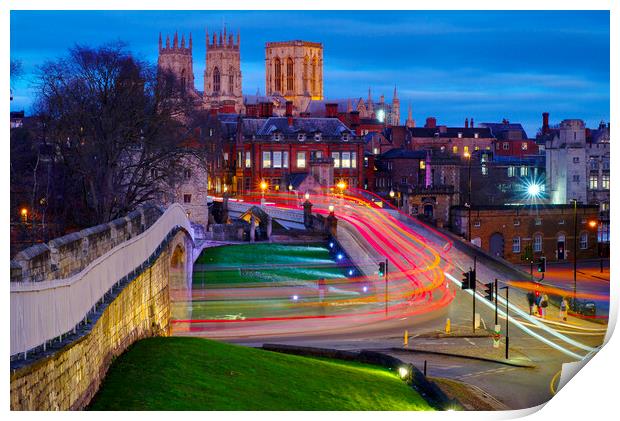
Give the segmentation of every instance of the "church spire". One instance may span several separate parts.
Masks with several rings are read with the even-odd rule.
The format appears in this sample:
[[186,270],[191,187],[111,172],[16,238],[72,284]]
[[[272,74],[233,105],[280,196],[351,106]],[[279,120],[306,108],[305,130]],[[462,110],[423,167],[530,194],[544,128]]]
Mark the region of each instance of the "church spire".
[[173,47],[175,50],[178,46],[178,34],[175,30],[175,33],[173,41]]
[[405,126],[409,128],[414,128],[415,126],[415,121],[412,116],[412,108],[411,103],[409,103],[408,108],[408,115]]
[[397,100],[398,100],[397,89],[396,84],[394,88],[393,98],[393,102]]

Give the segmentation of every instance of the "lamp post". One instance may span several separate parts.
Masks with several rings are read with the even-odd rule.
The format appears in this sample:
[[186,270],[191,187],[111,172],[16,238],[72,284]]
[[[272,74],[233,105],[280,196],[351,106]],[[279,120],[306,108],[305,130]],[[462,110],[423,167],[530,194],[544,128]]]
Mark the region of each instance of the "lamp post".
[[265,203],[265,190],[266,190],[268,186],[266,182],[263,179],[260,183],[261,195],[261,205],[262,207]]
[[391,200],[393,206],[394,205],[393,201],[394,202],[395,193],[392,188],[389,193],[389,196]]
[[467,202],[468,212],[468,242],[471,242],[471,210],[472,206],[471,201],[471,154],[465,151],[464,156],[468,161],[468,198]]
[[573,220],[574,230],[573,253],[573,305],[575,305],[577,297],[576,298],[577,290],[577,199],[571,199],[574,203],[574,216]]

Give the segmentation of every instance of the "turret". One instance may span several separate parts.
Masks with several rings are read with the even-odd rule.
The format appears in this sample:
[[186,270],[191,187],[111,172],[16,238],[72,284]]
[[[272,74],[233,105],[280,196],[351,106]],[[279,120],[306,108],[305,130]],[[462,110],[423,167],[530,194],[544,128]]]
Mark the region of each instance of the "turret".
[[175,30],[175,33],[173,41],[173,47],[174,49],[178,48],[178,34]]
[[185,40],[184,35],[183,33],[181,40],[181,48],[185,48]]

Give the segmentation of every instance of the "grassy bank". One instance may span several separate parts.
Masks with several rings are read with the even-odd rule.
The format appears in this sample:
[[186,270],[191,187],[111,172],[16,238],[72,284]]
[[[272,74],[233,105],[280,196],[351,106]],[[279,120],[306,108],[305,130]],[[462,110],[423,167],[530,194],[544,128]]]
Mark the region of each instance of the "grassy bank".
[[99,392],[91,404],[90,410],[430,410],[429,405],[413,390],[389,370],[367,365],[327,361],[275,353],[226,344],[198,338],[172,338],[149,338],[138,342],[114,362]]
[[236,284],[256,282],[285,282],[289,280],[316,280],[321,278],[330,279],[345,278],[345,269],[337,266],[330,256],[327,248],[321,244],[299,245],[267,244],[266,243],[206,248],[194,264],[193,282],[194,286],[203,286],[227,284]]

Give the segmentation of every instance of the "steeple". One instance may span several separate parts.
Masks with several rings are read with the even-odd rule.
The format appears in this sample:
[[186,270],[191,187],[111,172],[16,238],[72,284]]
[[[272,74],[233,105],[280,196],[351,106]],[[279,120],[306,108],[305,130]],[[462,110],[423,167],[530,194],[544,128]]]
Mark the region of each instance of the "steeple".
[[181,43],[181,48],[185,48],[185,41],[184,34],[182,34]]
[[368,96],[367,105],[368,117],[372,117],[373,109],[373,105],[371,93],[371,89],[369,86],[368,91]]
[[408,108],[408,116],[406,122],[406,127],[411,128],[415,127],[415,121],[412,116],[412,108],[411,103],[409,103]]
[[166,48],[169,49],[170,47],[170,38],[168,34],[166,37]]
[[175,33],[173,41],[173,47],[174,49],[178,48],[178,34],[175,30]]
[[394,88],[393,98],[393,102],[398,101],[397,89],[396,84]]

